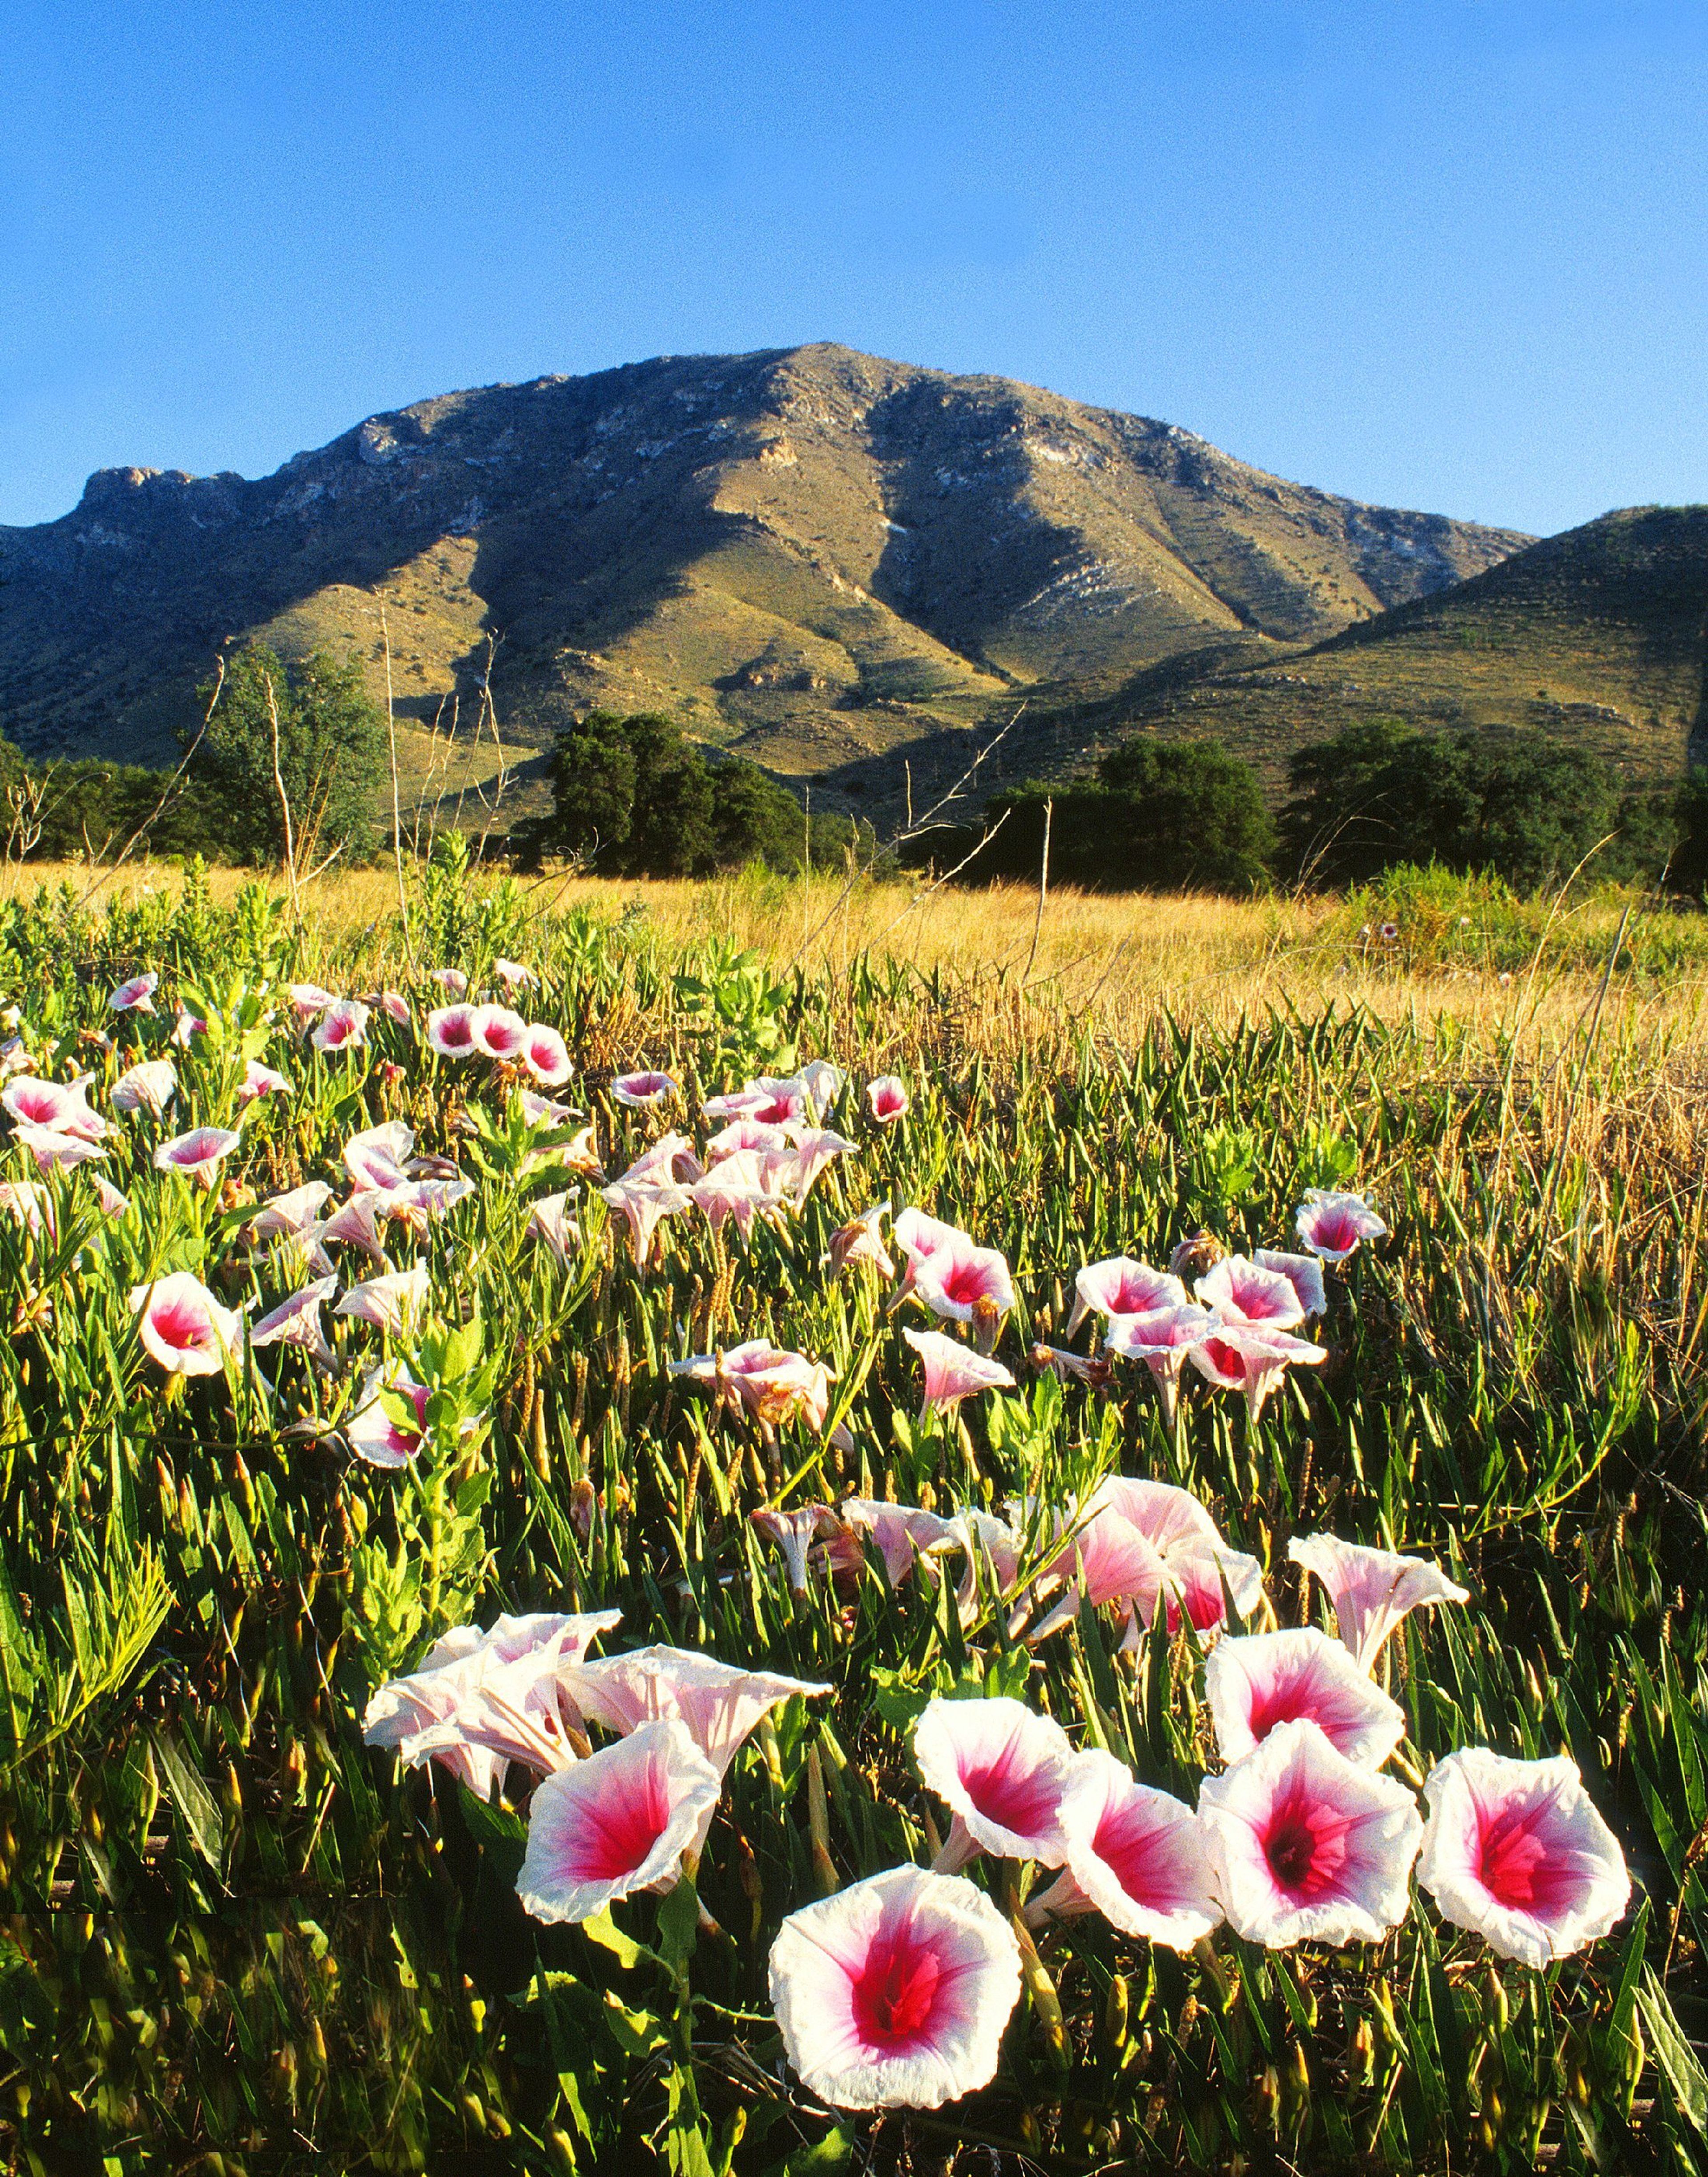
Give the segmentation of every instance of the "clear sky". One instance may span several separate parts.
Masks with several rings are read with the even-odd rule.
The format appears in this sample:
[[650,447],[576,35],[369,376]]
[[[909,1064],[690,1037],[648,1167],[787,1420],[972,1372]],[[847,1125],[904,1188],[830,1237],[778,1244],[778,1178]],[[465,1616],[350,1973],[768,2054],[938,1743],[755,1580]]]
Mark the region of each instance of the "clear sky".
[[998,373],[1181,423],[1273,472],[1368,499],[1549,532],[1622,504],[1708,499],[1708,7],[1648,0],[1192,0],[1101,6],[1073,0],[495,0],[324,5],[0,0],[0,521],[63,514],[95,466],[129,463],[259,474],[376,412],[457,386],[598,368],[661,352],[740,350],[826,337],[919,364]]

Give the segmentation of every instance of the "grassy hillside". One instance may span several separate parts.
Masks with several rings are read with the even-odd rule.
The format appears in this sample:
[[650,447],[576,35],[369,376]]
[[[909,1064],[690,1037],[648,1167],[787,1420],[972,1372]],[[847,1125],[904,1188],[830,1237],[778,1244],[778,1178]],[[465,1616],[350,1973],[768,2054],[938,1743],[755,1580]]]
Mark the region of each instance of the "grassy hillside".
[[0,530],[0,724],[30,752],[164,756],[221,643],[261,633],[294,656],[320,646],[360,655],[383,692],[382,610],[390,630],[394,692],[405,715],[427,726],[445,699],[470,701],[492,645],[492,690],[505,730],[532,745],[590,706],[671,708],[694,729],[788,774],[821,775],[999,715],[1018,690],[1040,687],[1056,709],[1104,700],[1146,666],[1220,642],[1310,643],[1490,566],[1525,540],[1513,533],[1366,505],[1266,477],[1171,424],[1088,407],[1005,379],[952,377],[821,345],[740,357],[666,358],[597,375],[450,395],[375,418],[259,481],[135,468],[99,472],[72,514],[32,529]]
[[1291,750],[1360,720],[1386,715],[1422,727],[1513,725],[1573,739],[1613,757],[1638,780],[1676,777],[1704,726],[1704,674],[1708,657],[1708,507],[1629,509],[1530,546],[1494,568],[1438,595],[1407,603],[1306,649],[1279,657],[1205,655],[1138,675],[1105,702],[1047,712],[1012,760],[1051,761],[1053,737],[1063,751],[1135,730],[1191,736],[1219,734],[1279,784]]

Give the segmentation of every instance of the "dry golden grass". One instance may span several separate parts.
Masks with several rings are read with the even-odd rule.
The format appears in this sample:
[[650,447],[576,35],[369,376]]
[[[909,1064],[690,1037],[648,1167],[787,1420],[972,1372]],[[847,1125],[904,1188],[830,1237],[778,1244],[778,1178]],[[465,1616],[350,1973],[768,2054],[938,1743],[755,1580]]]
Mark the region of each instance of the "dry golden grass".
[[[992,1052],[1058,1045],[1087,1031],[1128,1045],[1160,1014],[1223,1028],[1278,1010],[1308,1017],[1361,1007],[1390,1025],[1411,1025],[1465,1051],[1490,1052],[1515,1041],[1528,1058],[1564,1049],[1596,1015],[1602,978],[1561,968],[1545,954],[1506,975],[1467,969],[1412,968],[1379,951],[1348,946],[1333,902],[1315,898],[1237,901],[1211,896],[1052,894],[1040,915],[1036,892],[1015,886],[973,892],[908,884],[733,876],[706,881],[615,881],[558,872],[518,884],[530,913],[557,916],[580,908],[608,919],[644,909],[645,924],[668,947],[715,937],[757,951],[778,970],[802,967],[835,985],[862,956],[938,976],[964,1039]],[[1600,1010],[1596,1046],[1628,1075],[1647,1064],[1694,1077],[1708,1032],[1708,974],[1693,968],[1667,979],[1613,977]],[[399,892],[394,869],[335,872],[304,889],[302,907],[311,959],[361,944],[378,972],[394,947]],[[103,875],[68,864],[0,869],[0,900],[66,882],[93,903],[177,888],[176,868],[144,864]],[[215,898],[228,902],[251,873],[216,868],[209,876]],[[1604,909],[1606,947],[1618,919]]]

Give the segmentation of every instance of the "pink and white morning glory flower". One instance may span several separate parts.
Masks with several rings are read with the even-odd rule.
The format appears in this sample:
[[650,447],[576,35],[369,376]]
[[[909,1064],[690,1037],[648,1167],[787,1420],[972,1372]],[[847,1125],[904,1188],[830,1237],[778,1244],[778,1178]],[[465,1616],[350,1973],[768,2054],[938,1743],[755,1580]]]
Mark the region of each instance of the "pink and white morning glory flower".
[[660,1720],[644,1724],[623,1738],[544,1778],[530,1803],[526,1849],[515,1887],[526,1912],[547,1922],[579,1923],[634,1891],[668,1890],[679,1880],[684,1852],[698,1852],[720,1795],[721,1777],[680,1721]]
[[257,1241],[300,1234],[312,1223],[333,1193],[331,1187],[323,1181],[312,1181],[289,1192],[272,1197],[258,1209],[250,1223]]
[[1288,1558],[1321,1581],[1333,1605],[1341,1640],[1363,1670],[1370,1671],[1390,1634],[1413,1608],[1468,1601],[1469,1591],[1455,1584],[1430,1560],[1361,1545],[1325,1533],[1289,1540]]
[[787,1205],[764,1183],[766,1176],[755,1152],[742,1150],[720,1159],[711,1170],[687,1189],[690,1199],[704,1213],[712,1230],[716,1232],[726,1219],[732,1219],[742,1244],[748,1244],[754,1222],[761,1217],[774,1219],[786,1215]]
[[1100,1749],[1080,1754],[1061,1803],[1061,1823],[1068,1841],[1067,1865],[1054,1884],[1033,1897],[1025,1910],[1028,1924],[1097,1911],[1121,1932],[1187,1952],[1221,1919],[1194,1810],[1170,1794],[1139,1783],[1123,1762]]
[[[1105,1478],[1087,1503],[1087,1513],[1095,1519],[1113,1514],[1127,1523],[1156,1552],[1161,1568],[1168,1630],[1174,1631],[1182,1617],[1202,1634],[1226,1623],[1227,1592],[1242,1618],[1249,1618],[1261,1606],[1264,1593],[1261,1566],[1254,1558],[1228,1545],[1205,1507],[1189,1491],[1153,1480],[1112,1475]],[[1140,1596],[1140,1621],[1148,1628],[1154,1614],[1155,1599],[1147,1603]]]
[[691,1356],[669,1364],[669,1372],[714,1390],[720,1401],[732,1412],[745,1411],[770,1431],[799,1415],[810,1429],[822,1430],[828,1416],[830,1372],[805,1356],[775,1347],[768,1339],[757,1339],[711,1354]]
[[803,1596],[808,1592],[808,1560],[812,1544],[822,1536],[834,1536],[837,1530],[837,1518],[827,1505],[816,1503],[786,1509],[773,1507],[760,1507],[749,1513],[750,1522],[759,1532],[776,1545],[783,1558],[791,1593]]
[[822,1117],[841,1094],[848,1078],[845,1070],[826,1058],[811,1060],[802,1067],[797,1078],[806,1090],[815,1111]]
[[895,1217],[891,1239],[906,1259],[907,1269],[898,1300],[911,1290],[917,1279],[936,1257],[958,1247],[971,1249],[975,1244],[968,1234],[911,1206],[905,1208]]
[[485,1005],[476,1008],[471,1023],[476,1047],[481,1054],[503,1063],[524,1058],[530,1034],[527,1024],[515,1011],[498,1005]]
[[128,1116],[141,1110],[158,1118],[177,1094],[177,1078],[171,1061],[162,1058],[139,1061],[118,1077],[108,1094],[114,1109]]
[[543,1087],[558,1087],[568,1082],[571,1077],[572,1067],[568,1048],[562,1034],[548,1024],[536,1023],[529,1026],[521,1056],[530,1076]]
[[902,1866],[863,1880],[785,1918],[771,1949],[769,1967],[770,1995],[790,2062],[808,2091],[838,2108],[939,2108],[988,2084],[997,2069],[1002,2036],[1019,1999],[1021,1975],[1018,1940],[992,1901],[967,1880]]
[[[425,1441],[427,1389],[417,1383],[401,1361],[371,1371],[364,1381],[353,1415],[344,1425],[344,1434],[351,1451],[367,1463],[382,1469],[396,1470],[410,1464],[417,1457]],[[386,1409],[383,1394],[409,1401],[415,1411],[414,1426],[395,1419]]]
[[902,1335],[919,1356],[924,1369],[924,1392],[922,1412],[954,1407],[966,1398],[989,1389],[1014,1389],[1014,1379],[1006,1367],[975,1352],[955,1339],[937,1332],[906,1329]]
[[108,1010],[119,1013],[129,1012],[153,1012],[152,997],[158,986],[159,976],[153,973],[145,973],[122,984],[111,993],[107,1001]]
[[953,1827],[936,1865],[952,1872],[983,1850],[1006,1858],[1036,1859],[1047,1865],[1062,1865],[1069,1851],[1060,1810],[1075,1758],[1061,1726],[1010,1698],[952,1700],[932,1699],[914,1726],[914,1755],[924,1783],[951,1809]]
[[1290,1366],[1320,1366],[1328,1357],[1327,1349],[1272,1324],[1218,1317],[1212,1329],[1189,1349],[1189,1357],[1195,1369],[1217,1387],[1243,1392],[1250,1421],[1255,1422]]
[[336,1316],[361,1320],[395,1334],[417,1319],[430,1301],[428,1274],[425,1263],[417,1263],[405,1270],[386,1274],[351,1286],[334,1311]]
[[329,1007],[338,1002],[337,995],[313,982],[295,982],[288,986],[287,993],[298,1032],[302,1033]]
[[1622,1848],[1583,1787],[1576,1764],[1564,1757],[1531,1761],[1503,1757],[1483,1747],[1456,1750],[1437,1765],[1424,1785],[1428,1811],[1417,1875],[1446,1920],[1481,1935],[1499,1955],[1539,1969],[1605,1935],[1623,1916],[1629,1901],[1630,1883]]
[[241,1350],[242,1334],[239,1316],[222,1305],[204,1283],[188,1271],[179,1271],[133,1289],[129,1297],[130,1310],[138,1317],[141,1342],[152,1358],[169,1374],[195,1375],[220,1373],[228,1353]]
[[739,1152],[752,1151],[763,1155],[786,1155],[791,1148],[788,1134],[783,1127],[768,1125],[749,1119],[736,1118],[710,1137],[705,1145],[707,1165],[713,1167],[721,1159]]
[[868,1108],[874,1121],[882,1126],[892,1125],[905,1116],[911,1105],[908,1093],[900,1076],[886,1075],[874,1078],[868,1083],[866,1093]]
[[1385,1236],[1389,1228],[1361,1194],[1312,1188],[1306,1191],[1304,1202],[1297,1213],[1296,1229],[1308,1252],[1335,1266],[1349,1259],[1362,1242]]
[[1405,1917],[1409,1905],[1409,1876],[1422,1837],[1422,1822],[1412,1795],[1395,1781],[1345,1759],[1314,1722],[1302,1720],[1278,1725],[1251,1754],[1200,1786],[1199,1815],[1216,1895],[1232,1928],[1245,1940],[1278,1950],[1304,1941],[1331,1945],[1380,1941]]
[[1226,1322],[1257,1324],[1280,1330],[1291,1329],[1304,1320],[1304,1311],[1294,1285],[1286,1276],[1240,1254],[1226,1255],[1195,1282],[1197,1299]]
[[292,1084],[287,1077],[253,1058],[246,1061],[243,1078],[237,1090],[237,1100],[240,1110],[264,1096],[291,1094]]
[[253,1348],[264,1348],[280,1343],[300,1346],[316,1359],[329,1364],[334,1357],[322,1324],[321,1308],[338,1290],[338,1280],[335,1275],[320,1279],[295,1292],[250,1326],[249,1342]]
[[704,1652],[656,1645],[617,1656],[578,1663],[560,1672],[561,1690],[585,1718],[625,1736],[650,1721],[671,1717],[681,1722],[721,1777],[764,1716],[793,1696],[813,1699],[831,1695],[833,1686],[728,1665]]
[[890,1585],[896,1589],[914,1569],[917,1558],[963,1547],[961,1538],[949,1520],[920,1508],[851,1497],[836,1508],[841,1520],[857,1536],[868,1536],[881,1557]]
[[1075,1276],[1075,1301],[1062,1334],[1069,1340],[1087,1313],[1112,1318],[1152,1315],[1159,1310],[1183,1307],[1188,1298],[1183,1282],[1171,1273],[1157,1271],[1141,1261],[1123,1256],[1105,1259],[1081,1269]]
[[[552,1736],[559,1731],[556,1674],[560,1664],[581,1661],[594,1640],[621,1622],[621,1612],[609,1610],[593,1613],[501,1615],[488,1631],[472,1625],[454,1628],[433,1644],[414,1672],[381,1685],[369,1701],[362,1722],[364,1743],[394,1748],[406,1767],[432,1759],[463,1781],[484,1802],[504,1779],[511,1756],[473,1738],[453,1735],[460,1723],[490,1721],[489,1710],[507,1707]],[[568,1749],[554,1748],[547,1770],[562,1765]],[[538,1760],[530,1729],[525,1759]],[[497,1700],[481,1700],[496,1680]]]
[[1253,1262],[1260,1268],[1285,1278],[1293,1289],[1305,1321],[1320,1318],[1326,1313],[1327,1302],[1322,1261],[1315,1256],[1259,1248],[1254,1251]]
[[793,1146],[793,1157],[781,1171],[790,1200],[797,1207],[804,1203],[816,1181],[837,1157],[857,1153],[857,1145],[835,1131],[789,1122],[787,1132]]
[[208,1189],[213,1187],[221,1163],[242,1142],[239,1132],[215,1127],[200,1127],[159,1145],[151,1159],[155,1169],[176,1172]]
[[1314,1629],[1306,1628],[1224,1639],[1211,1650],[1205,1665],[1205,1689],[1223,1761],[1231,1764],[1243,1759],[1282,1723],[1305,1718],[1315,1723],[1342,1755],[1363,1766],[1379,1768],[1406,1733],[1406,1712],[1366,1676],[1343,1645]]
[[394,1120],[360,1131],[348,1138],[342,1152],[344,1165],[360,1189],[389,1190],[405,1184],[409,1176],[405,1166],[415,1149],[415,1132],[405,1121]]
[[1015,1306],[1015,1295],[1007,1261],[998,1250],[980,1247],[958,1241],[936,1250],[915,1272],[911,1290],[933,1315],[971,1324],[982,1352],[988,1354],[994,1346],[1004,1318]]
[[1143,1362],[1156,1383],[1166,1425],[1172,1427],[1178,1408],[1179,1381],[1188,1358],[1214,1328],[1216,1319],[1208,1311],[1189,1305],[1166,1305],[1150,1312],[1111,1318],[1105,1350]]
[[311,1040],[315,1050],[329,1055],[359,1048],[366,1045],[368,1009],[356,1000],[340,1000],[327,1009],[313,1031]]
[[39,1170],[44,1174],[86,1163],[104,1160],[106,1154],[105,1149],[79,1136],[66,1134],[25,1121],[15,1121],[13,1139],[32,1155]]
[[68,1085],[33,1075],[22,1075],[11,1081],[0,1094],[0,1105],[13,1120],[90,1142],[102,1141],[109,1130],[107,1121],[88,1106],[86,1079]]
[[476,1033],[476,1008],[460,1003],[429,1012],[424,1028],[429,1045],[438,1056],[463,1060],[478,1055],[480,1048]]
[[469,985],[469,977],[461,970],[451,966],[446,966],[430,971],[428,979],[449,996],[460,998],[466,995]]
[[833,1233],[827,1253],[820,1258],[820,1268],[828,1265],[838,1274],[855,1263],[870,1263],[885,1280],[895,1275],[895,1264],[882,1239],[882,1222],[889,1210],[888,1203],[879,1203],[863,1212]]
[[537,986],[540,978],[531,968],[522,963],[501,957],[492,962],[492,974],[510,991]]
[[580,1241],[579,1225],[569,1208],[570,1197],[564,1192],[536,1198],[530,1209],[528,1233],[543,1240],[561,1264],[570,1262],[572,1252],[579,1250]]
[[611,1093],[615,1101],[627,1108],[653,1109],[675,1099],[680,1094],[677,1083],[668,1074],[655,1070],[632,1072],[615,1077],[611,1084]]
[[635,1263],[645,1269],[651,1259],[660,1225],[665,1218],[683,1214],[694,1205],[688,1192],[672,1183],[631,1181],[624,1178],[600,1189],[600,1198],[610,1208],[622,1214],[628,1225]]

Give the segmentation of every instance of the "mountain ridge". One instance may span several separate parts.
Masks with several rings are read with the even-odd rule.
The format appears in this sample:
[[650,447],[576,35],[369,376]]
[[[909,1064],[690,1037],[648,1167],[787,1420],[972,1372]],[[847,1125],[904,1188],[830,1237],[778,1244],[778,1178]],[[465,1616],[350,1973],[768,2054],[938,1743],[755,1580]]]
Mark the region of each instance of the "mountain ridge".
[[166,756],[223,642],[260,636],[291,655],[324,646],[358,654],[378,687],[387,636],[405,739],[490,679],[506,740],[539,750],[556,727],[596,704],[672,709],[695,734],[748,754],[784,776],[846,778],[910,743],[987,724],[1028,692],[1058,708],[1107,701],[1143,672],[1219,645],[1261,657],[1309,646],[1494,567],[1531,541],[1520,533],[1363,503],[1267,475],[1176,425],[1080,403],[1000,377],[954,375],[818,343],[727,357],[657,357],[607,372],[454,392],[374,415],[258,479],[133,468],[97,471],[75,508],[52,522],[0,530],[0,723],[29,753]]

